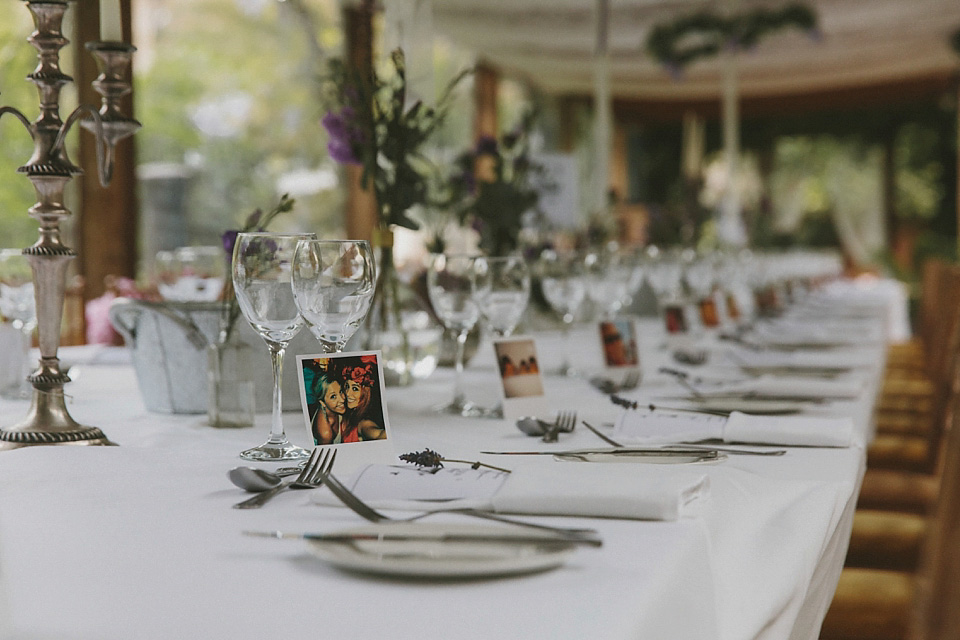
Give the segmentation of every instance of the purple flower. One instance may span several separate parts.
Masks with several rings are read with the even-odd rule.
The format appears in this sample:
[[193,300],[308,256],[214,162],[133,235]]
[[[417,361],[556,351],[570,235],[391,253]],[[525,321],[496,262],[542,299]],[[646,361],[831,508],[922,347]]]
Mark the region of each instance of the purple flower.
[[361,164],[355,151],[357,145],[362,144],[364,137],[362,130],[358,127],[355,120],[356,114],[353,108],[349,106],[344,106],[339,113],[329,112],[322,118],[321,123],[327,131],[329,136],[328,151],[333,159],[343,164]]
[[495,138],[488,136],[481,136],[476,143],[475,152],[476,155],[496,155],[498,152],[498,144]]
[[228,257],[232,256],[239,232],[238,230],[228,230],[221,235],[222,245],[224,250]]
[[244,229],[252,230],[252,229],[256,228],[263,213],[261,209],[258,208],[249,215],[244,225]]

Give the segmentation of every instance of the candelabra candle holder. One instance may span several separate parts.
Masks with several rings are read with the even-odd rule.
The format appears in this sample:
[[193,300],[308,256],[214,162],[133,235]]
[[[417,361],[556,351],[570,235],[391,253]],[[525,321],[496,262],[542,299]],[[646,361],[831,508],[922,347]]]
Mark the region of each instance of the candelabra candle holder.
[[92,84],[102,97],[100,110],[88,105],[78,106],[64,122],[59,114],[60,90],[73,79],[60,70],[59,51],[70,42],[62,33],[62,20],[71,0],[24,1],[34,20],[35,30],[26,40],[38,51],[38,66],[27,78],[36,85],[40,100],[40,114],[32,123],[16,108],[0,106],[0,117],[8,113],[20,120],[30,134],[34,144],[33,156],[16,172],[25,174],[34,186],[38,200],[28,212],[40,224],[38,241],[22,251],[31,265],[35,291],[40,357],[39,366],[27,379],[34,388],[31,407],[25,420],[8,428],[0,428],[0,450],[35,445],[112,445],[100,428],[81,425],[70,416],[64,401],[63,385],[71,380],[61,369],[58,354],[67,272],[70,261],[78,254],[62,242],[59,222],[71,213],[63,204],[63,193],[68,182],[83,171],[67,157],[65,139],[74,124],[79,122],[96,136],[97,168],[101,185],[108,185],[112,175],[115,144],[138,130],[140,123],[120,113],[119,100],[131,90],[128,75],[134,47],[121,42],[91,42],[86,45],[96,59],[100,75]]

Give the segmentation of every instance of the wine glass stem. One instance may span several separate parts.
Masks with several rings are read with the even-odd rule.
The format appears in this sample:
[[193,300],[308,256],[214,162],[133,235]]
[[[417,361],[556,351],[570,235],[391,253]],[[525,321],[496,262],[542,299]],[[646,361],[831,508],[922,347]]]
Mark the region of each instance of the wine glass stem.
[[468,335],[468,330],[462,330],[457,335],[457,345],[455,357],[455,371],[454,394],[453,403],[458,406],[464,404],[465,400],[465,396],[462,386],[462,376],[464,365],[465,346]]
[[569,354],[569,338],[570,330],[573,320],[572,314],[565,314],[562,320],[561,335],[562,346],[561,347],[562,356],[561,371],[566,372],[571,368]]
[[272,416],[270,440],[274,442],[281,442],[286,440],[282,419],[282,383],[283,359],[285,348],[280,345],[270,345],[270,352],[272,365],[274,386],[273,393]]

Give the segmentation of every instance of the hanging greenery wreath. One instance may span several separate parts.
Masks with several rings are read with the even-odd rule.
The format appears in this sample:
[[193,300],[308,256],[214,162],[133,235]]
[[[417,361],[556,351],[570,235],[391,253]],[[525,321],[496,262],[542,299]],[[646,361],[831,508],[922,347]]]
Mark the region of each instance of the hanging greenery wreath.
[[[762,8],[727,16],[704,10],[668,23],[655,26],[648,35],[646,46],[649,53],[659,62],[674,72],[678,72],[697,59],[715,56],[724,48],[748,49],[754,46],[767,34],[788,28],[796,28],[807,31],[814,38],[818,38],[816,13],[809,7],[800,3],[788,5],[778,10]],[[684,40],[690,41],[684,45]]]

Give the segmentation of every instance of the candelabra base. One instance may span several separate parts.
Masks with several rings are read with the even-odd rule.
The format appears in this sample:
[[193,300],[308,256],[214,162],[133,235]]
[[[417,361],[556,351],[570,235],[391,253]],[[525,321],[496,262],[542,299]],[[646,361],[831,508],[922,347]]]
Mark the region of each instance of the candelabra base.
[[27,418],[19,424],[5,429],[0,429],[0,451],[40,445],[115,446],[99,428],[80,425],[69,414],[65,406],[62,390],[47,391],[34,389],[33,401]]

